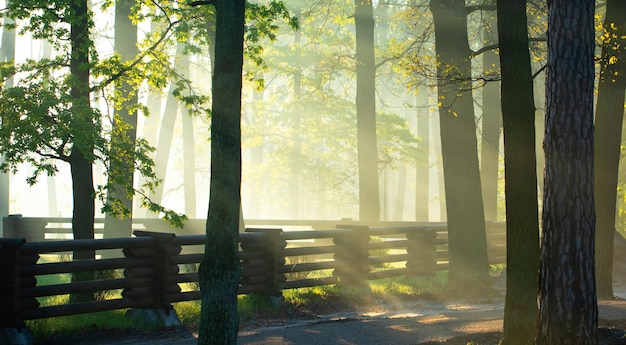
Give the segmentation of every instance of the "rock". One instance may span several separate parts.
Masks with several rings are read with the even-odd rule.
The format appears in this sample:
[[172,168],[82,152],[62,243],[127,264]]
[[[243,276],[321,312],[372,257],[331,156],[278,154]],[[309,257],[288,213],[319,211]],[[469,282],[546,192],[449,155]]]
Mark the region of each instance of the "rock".
[[131,309],[126,312],[126,317],[130,319],[136,327],[152,329],[174,326],[180,326],[181,324],[180,320],[175,310],[172,308],[168,310],[160,309]]
[[34,337],[32,331],[27,327],[19,328],[4,328],[0,329],[0,345],[33,345]]

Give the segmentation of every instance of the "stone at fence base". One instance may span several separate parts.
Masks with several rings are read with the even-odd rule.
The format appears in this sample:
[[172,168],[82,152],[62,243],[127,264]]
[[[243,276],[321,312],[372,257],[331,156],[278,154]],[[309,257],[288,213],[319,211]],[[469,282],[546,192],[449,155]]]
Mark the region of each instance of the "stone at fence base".
[[34,335],[29,327],[24,327],[20,329],[16,328],[0,328],[0,345],[32,345],[34,341]]
[[129,309],[126,313],[126,317],[130,319],[135,324],[139,326],[151,329],[168,327],[173,326],[180,326],[181,324],[180,320],[176,312],[173,308],[168,310],[162,309],[148,309],[139,308],[135,309]]
[[271,302],[274,307],[280,307],[285,300],[284,296],[282,294],[279,296],[269,296]]

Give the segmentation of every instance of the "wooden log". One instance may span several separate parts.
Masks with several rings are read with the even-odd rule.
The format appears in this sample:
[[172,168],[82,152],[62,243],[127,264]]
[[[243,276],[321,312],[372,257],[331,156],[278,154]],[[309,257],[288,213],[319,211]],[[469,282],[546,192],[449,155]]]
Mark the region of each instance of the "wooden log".
[[410,256],[409,254],[396,254],[394,255],[384,255],[380,256],[370,257],[366,260],[369,265],[376,265],[385,263],[400,262],[409,260]]
[[185,264],[198,263],[202,262],[204,258],[204,254],[182,254],[184,255],[179,255],[174,257],[173,259],[173,263],[180,264]]
[[261,259],[265,257],[265,252],[261,251],[241,251],[238,256],[240,260],[257,259]]
[[247,259],[242,261],[242,266],[247,268],[264,267],[265,267],[268,263],[267,259]]
[[20,309],[22,312],[28,310],[36,309],[40,306],[40,302],[37,299],[33,298],[22,298],[20,301]]
[[176,275],[173,281],[177,283],[181,283],[198,282],[199,280],[199,274],[196,272],[191,272],[187,273],[183,273]]
[[401,249],[406,248],[411,245],[411,241],[407,240],[390,240],[388,241],[374,242],[370,242],[367,247],[369,251],[370,250],[393,249]]
[[263,267],[243,267],[241,272],[241,276],[242,278],[246,277],[255,276],[265,275],[267,270]]
[[97,312],[111,310],[131,308],[138,308],[147,307],[152,299],[149,298],[123,299],[117,299],[101,301],[84,302],[78,303],[41,307],[34,310],[25,311],[21,314],[25,320],[30,320],[62,316]]
[[300,288],[309,287],[321,286],[335,284],[338,282],[337,277],[332,276],[330,277],[325,277],[305,279],[295,280],[285,282],[284,287],[286,289]]
[[150,265],[150,259],[140,259],[114,258],[114,259],[88,260],[65,262],[45,263],[22,267],[20,273],[25,276],[28,275],[40,275],[81,272],[103,270],[111,270],[123,268],[130,268]]
[[154,288],[151,286],[139,286],[141,287],[136,287],[128,289],[124,289],[122,292],[122,296],[126,298],[135,298],[143,296],[150,296],[154,294]]
[[304,272],[322,270],[328,269],[332,269],[336,268],[336,261],[325,261],[323,262],[301,263],[287,265],[283,265],[278,267],[278,272],[283,273],[289,273]]
[[153,257],[151,258],[157,257],[157,252],[156,248],[152,247],[138,248],[130,247],[126,247],[128,248],[124,248],[123,252],[125,256],[130,258],[147,257]]
[[155,274],[155,269],[152,267],[136,267],[134,268],[125,270],[124,273],[124,277],[132,279],[140,277],[151,277]]
[[122,278],[117,279],[101,280],[75,282],[69,283],[49,285],[31,287],[22,289],[22,297],[40,297],[70,294],[85,292],[96,292],[101,291],[122,289],[132,285],[133,280]]
[[266,287],[265,285],[240,285],[238,289],[238,294],[244,294],[261,293],[265,291]]
[[337,249],[336,245],[330,245],[326,246],[316,246],[308,247],[290,248],[286,248],[277,253],[282,256],[302,256],[309,255],[330,254],[335,253]]
[[181,292],[176,294],[172,294],[168,295],[168,300],[173,303],[178,302],[186,301],[199,300],[201,299],[201,292],[199,291],[187,291],[185,292]]
[[395,269],[391,269],[379,271],[369,272],[367,275],[367,280],[372,280],[388,278],[393,277],[405,276],[408,274],[409,270],[406,268],[397,268]]
[[86,239],[67,241],[30,242],[25,244],[23,248],[23,254],[39,254],[44,253],[67,252],[82,250],[93,250],[114,249],[118,249],[126,247],[131,247],[136,248],[148,246],[152,244],[153,240],[142,238],[118,238],[114,239]]

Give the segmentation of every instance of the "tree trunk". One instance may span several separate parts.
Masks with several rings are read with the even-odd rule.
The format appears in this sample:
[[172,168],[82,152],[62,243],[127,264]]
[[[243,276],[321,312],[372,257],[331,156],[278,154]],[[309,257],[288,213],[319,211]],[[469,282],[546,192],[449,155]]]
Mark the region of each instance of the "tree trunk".
[[[120,94],[129,98],[116,107],[115,121],[113,130],[114,134],[111,138],[112,158],[109,164],[109,179],[108,202],[118,202],[131,213],[121,216],[116,216],[108,213],[105,215],[104,238],[131,237],[132,231],[132,209],[133,205],[132,194],[134,179],[134,162],[135,158],[133,152],[124,152],[124,145],[127,151],[130,147],[134,148],[136,139],[137,113],[128,109],[138,103],[138,97],[136,93],[132,95],[132,86],[124,81],[119,89]],[[115,6],[114,50],[121,55],[122,61],[127,61],[134,58],[138,54],[137,43],[137,29],[129,17],[134,1],[128,0],[117,0]],[[121,125],[130,127],[126,129],[114,128]]]
[[621,131],[623,123],[626,82],[626,63],[622,60],[626,59],[623,48],[626,44],[626,2],[618,0],[607,0],[604,27],[606,34],[603,38],[601,68],[598,84],[598,91],[595,122],[594,144],[596,222],[596,267],[597,295],[599,299],[614,299],[612,283],[613,253],[616,213],[616,200],[621,139]]
[[216,0],[216,17],[215,66],[212,85],[213,93],[211,136],[211,174],[209,208],[206,230],[205,254],[199,270],[199,281],[202,294],[202,305],[198,344],[202,345],[215,344],[236,344],[239,320],[237,312],[237,293],[240,277],[240,271],[238,255],[238,235],[240,222],[241,152],[241,99],[245,0]]
[[[0,62],[8,62],[14,60],[15,56],[15,30],[7,30],[6,26],[3,26],[2,37],[0,48]],[[0,172],[0,233],[3,233],[2,218],[9,215],[10,186],[9,181],[9,174]],[[4,86],[8,88],[13,86],[13,78],[8,78]],[[4,17],[5,24],[13,23],[12,19]],[[3,157],[0,154],[0,165],[3,161]],[[7,8],[8,6],[8,1],[7,2]]]
[[394,201],[395,199],[394,211],[393,216],[390,220],[398,221],[402,221],[404,216],[405,194],[407,187],[407,182],[406,165],[401,161],[397,170],[396,191]]
[[[195,161],[195,143],[193,118],[186,107],[178,105],[182,112],[181,116],[183,133],[183,161],[184,163],[183,172],[185,207],[185,213],[190,218],[196,218],[196,183],[195,174],[196,170]],[[189,54],[182,54],[180,57],[180,72],[183,77],[190,78],[189,61]],[[191,94],[190,90],[187,90],[189,96]]]
[[[89,18],[87,0],[73,0],[71,4],[74,14],[71,18],[70,25],[71,58],[70,62],[72,106],[71,110],[75,128],[72,130],[91,130],[94,124],[93,112],[90,106],[89,89],[90,70],[89,65],[89,52],[92,44],[89,38]],[[69,160],[72,180],[73,204],[73,211],[72,226],[74,239],[94,239],[94,217],[95,209],[92,160],[93,150],[93,143],[88,140],[74,140]],[[95,258],[94,250],[74,251],[73,260],[86,260]],[[69,299],[73,302],[93,300],[93,293],[72,294]],[[72,275],[72,281],[92,280],[94,276],[93,271]],[[90,138],[89,134],[81,137]]]
[[[176,87],[175,83],[172,82],[169,88],[161,124],[159,130],[154,172],[159,179],[165,179],[166,177],[172,144],[174,128],[177,116],[179,102],[173,93]],[[162,203],[164,191],[164,182],[155,187],[151,197],[152,201],[156,203]],[[179,42],[177,45],[175,54],[176,58],[175,68],[180,67],[181,57],[183,56],[184,44]]]
[[598,343],[597,330],[598,319],[594,263],[595,221],[594,192],[593,102],[594,90],[594,0],[551,0],[549,4],[548,31],[548,57],[546,73],[546,117],[544,146],[546,161],[542,229],[540,283],[539,292],[540,308],[536,344],[573,344],[582,345]]
[[[429,128],[430,122],[430,117],[428,112],[418,112],[417,117],[417,135],[421,140],[419,143],[419,148],[423,154],[420,158],[416,160],[416,179],[415,220],[417,221],[429,221],[429,208],[430,200],[429,196],[430,182],[430,132]],[[419,110],[421,104],[417,103],[418,108]],[[425,95],[427,92],[425,88],[423,88]],[[419,102],[420,98],[415,98]],[[426,103],[428,97],[426,96]]]
[[437,60],[439,112],[448,224],[449,252],[449,287],[451,292],[466,295],[473,293],[480,294],[485,292],[485,288],[488,283],[488,265],[484,214],[481,191],[475,120],[471,87],[471,74],[470,51],[467,37],[467,19],[464,0],[431,0],[430,7],[434,20]]
[[378,221],[380,217],[380,202],[378,173],[377,150],[375,88],[375,80],[374,29],[373,6],[371,0],[355,0],[356,56],[356,65],[357,85],[356,94],[358,165],[359,177],[359,219],[363,221]]
[[[482,192],[484,205],[485,219],[489,221],[497,221],[498,201],[499,153],[500,136],[502,124],[502,119],[499,107],[500,101],[500,84],[496,81],[489,81],[482,88],[482,128],[481,151],[481,163],[480,168]],[[483,70],[486,78],[496,77],[499,63],[498,56],[495,51],[491,50],[483,53]],[[486,31],[484,40],[486,45],[497,42],[497,37],[495,33]],[[488,16],[493,16],[490,12]]]
[[[162,99],[162,95],[161,91],[154,88],[155,87],[148,86],[146,106],[150,115],[144,118],[143,132],[142,135],[152,146],[157,140],[157,134],[161,115]],[[140,217],[146,217],[155,216],[146,208],[142,208],[140,198],[135,198],[137,208],[136,206],[135,218]],[[139,173],[137,185],[142,186],[147,180]],[[156,22],[151,22],[151,32],[154,32],[158,30]],[[155,159],[155,170],[156,168],[156,157],[152,157]]]
[[504,330],[501,345],[521,345],[532,344],[535,337],[537,314],[537,271],[539,267],[539,230],[534,123],[535,115],[532,74],[530,60],[526,11],[526,0],[498,0],[497,7],[501,77],[501,97],[504,134],[506,210],[507,230],[507,275],[504,320]]

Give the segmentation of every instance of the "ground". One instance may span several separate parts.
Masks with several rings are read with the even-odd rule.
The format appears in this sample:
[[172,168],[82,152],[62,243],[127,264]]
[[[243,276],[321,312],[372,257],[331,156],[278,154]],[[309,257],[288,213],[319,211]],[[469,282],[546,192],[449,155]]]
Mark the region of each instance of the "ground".
[[[259,312],[241,322],[239,344],[301,344],[312,345],[317,344],[337,343],[364,344],[387,344],[391,342],[399,344],[422,345],[444,344],[449,345],[497,345],[500,339],[503,292],[470,303],[445,301],[445,296],[423,295],[392,300],[377,298],[362,298],[333,295],[306,305],[283,304],[278,310]],[[134,330],[121,330],[99,329],[94,326],[69,335],[53,336],[37,344],[74,345],[84,344],[97,345],[190,345],[196,343],[197,327],[172,327],[149,332]],[[600,302],[601,345],[626,344],[626,337],[621,329],[626,329],[626,301],[622,299]],[[364,333],[360,340],[345,341],[358,332]],[[370,336],[366,332],[384,333],[382,340]],[[426,320],[438,319],[437,325]]]

